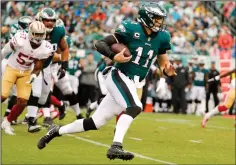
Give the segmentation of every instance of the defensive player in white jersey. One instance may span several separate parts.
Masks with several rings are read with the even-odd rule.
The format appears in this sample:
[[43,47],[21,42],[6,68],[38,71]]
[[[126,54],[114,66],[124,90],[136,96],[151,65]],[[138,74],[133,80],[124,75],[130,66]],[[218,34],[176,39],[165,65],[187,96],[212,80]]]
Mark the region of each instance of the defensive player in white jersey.
[[14,35],[12,39],[5,45],[1,52],[2,54],[2,59],[10,53],[14,51],[14,53],[9,57],[8,61],[2,80],[2,87],[1,102],[4,102],[7,98],[13,85],[16,84],[17,92],[17,103],[13,107],[10,114],[4,120],[2,123],[2,128],[7,134],[14,135],[13,131],[11,128],[10,123],[18,117],[23,111],[26,105],[30,95],[31,91],[32,83],[39,73],[43,66],[45,59],[52,55],[53,51],[53,46],[49,42],[45,41],[46,33],[46,29],[43,23],[35,21],[30,24],[29,29],[29,33],[23,32],[25,31],[18,32]]
[[[28,28],[30,24],[33,20],[34,19],[29,16],[23,16],[19,18],[18,23],[11,25],[10,31],[9,34],[9,41],[17,32],[21,31],[24,31],[28,33]],[[16,89],[15,85],[14,85],[11,92],[12,96],[9,98],[8,103],[7,109],[4,115],[4,117],[8,116],[12,108],[16,102],[17,100],[16,93]],[[2,61],[2,73],[3,73],[7,64],[7,61],[9,57],[11,54],[8,54]],[[15,124],[16,124],[15,120],[14,123]]]
[[[228,76],[232,74],[232,78],[230,86],[230,90],[228,92],[225,100],[224,103],[221,104],[217,106],[212,110],[205,114],[205,115],[201,123],[201,125],[204,129],[206,126],[206,124],[210,118],[219,113],[222,112],[226,111],[231,108],[231,107],[235,101],[236,82],[235,73],[236,75],[236,68],[234,68],[234,69],[219,76],[219,75],[213,78],[208,80],[208,82],[214,81],[218,81],[221,78]],[[236,127],[236,122],[235,125]]]

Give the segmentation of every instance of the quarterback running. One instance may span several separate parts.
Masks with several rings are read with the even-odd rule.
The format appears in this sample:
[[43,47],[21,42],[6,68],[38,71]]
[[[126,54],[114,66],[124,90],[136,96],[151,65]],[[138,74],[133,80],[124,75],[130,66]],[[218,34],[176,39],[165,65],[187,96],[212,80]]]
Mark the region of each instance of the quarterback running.
[[[125,110],[125,113],[121,115],[117,123],[113,143],[107,152],[107,158],[112,159],[132,160],[134,156],[132,153],[124,151],[122,143],[125,135],[135,117],[139,115],[143,108],[137,93],[137,88],[142,88],[145,83],[145,78],[152,64],[158,60],[163,73],[167,76],[172,76],[176,75],[174,67],[169,62],[166,51],[171,49],[170,40],[170,34],[163,27],[164,18],[166,17],[166,11],[159,5],[155,3],[147,3],[139,9],[138,22],[126,20],[116,29],[115,33],[104,38],[95,43],[95,46],[98,52],[116,62],[107,73],[106,86],[108,93],[102,101],[93,115],[89,118],[77,120],[70,124],[61,127],[57,126],[51,127],[48,133],[39,140],[37,145],[39,149],[43,149],[50,141],[56,137],[66,134],[81,132],[92,130],[96,130],[103,126],[115,116],[119,114]],[[127,46],[132,55],[124,56],[125,48],[120,53],[115,53],[111,50],[110,46],[118,43],[122,43]]]

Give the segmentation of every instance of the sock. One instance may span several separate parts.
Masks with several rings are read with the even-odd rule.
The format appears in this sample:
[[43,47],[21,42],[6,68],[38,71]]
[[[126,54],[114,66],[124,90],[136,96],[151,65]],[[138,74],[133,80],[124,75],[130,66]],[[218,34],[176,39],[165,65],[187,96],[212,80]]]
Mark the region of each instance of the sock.
[[45,117],[50,117],[50,108],[42,108],[44,116]]
[[74,111],[76,115],[76,116],[80,114],[81,113],[80,110],[79,104],[78,103],[74,105],[71,105],[71,107]]
[[118,121],[122,114],[124,114],[124,111],[122,112],[118,115],[116,117],[116,125]]
[[218,106],[215,107],[215,108],[207,113],[208,116],[211,117],[219,113]]
[[23,111],[25,107],[25,105],[17,104],[12,107],[14,108],[12,108],[10,113],[7,118],[8,121],[11,122],[17,119],[17,118]]
[[9,109],[8,108],[5,112],[4,117],[6,117],[10,114],[11,110]]
[[34,106],[27,106],[28,114],[27,116],[30,117],[36,117],[37,115],[38,107]]
[[50,99],[50,103],[56,105],[54,106],[59,107],[63,105],[63,102],[62,102],[55,97],[56,96],[51,96]]
[[126,114],[122,114],[120,118],[117,123],[116,130],[113,142],[118,142],[123,143],[123,139],[125,135],[133,120],[134,119],[130,116]]
[[60,126],[59,133],[60,135],[74,133],[83,132],[85,131],[83,127],[83,123],[84,119],[80,119],[75,121],[74,122],[61,127]]
[[96,109],[97,109],[98,105],[97,101],[96,101],[92,103],[91,103],[89,107],[89,108],[93,110]]

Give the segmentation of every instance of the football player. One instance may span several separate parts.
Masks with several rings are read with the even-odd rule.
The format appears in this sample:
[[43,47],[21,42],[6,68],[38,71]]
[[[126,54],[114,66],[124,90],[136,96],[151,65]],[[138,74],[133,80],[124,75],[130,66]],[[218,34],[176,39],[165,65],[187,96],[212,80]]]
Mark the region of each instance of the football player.
[[31,90],[32,85],[31,84],[38,75],[43,66],[45,60],[52,55],[53,51],[53,46],[49,42],[45,41],[46,35],[46,30],[45,25],[38,21],[35,21],[30,24],[29,29],[29,33],[22,31],[17,32],[13,37],[4,47],[1,52],[3,58],[10,53],[14,52],[9,58],[5,71],[3,75],[2,84],[2,90],[1,101],[4,102],[7,98],[13,85],[16,84],[17,92],[17,103],[13,107],[8,117],[3,120],[2,124],[2,128],[7,134],[14,135],[14,133],[11,128],[10,123],[18,117],[23,111],[27,104],[27,102],[30,96]]
[[[28,32],[28,28],[29,24],[34,20],[29,16],[23,16],[19,18],[18,23],[12,25],[10,29],[9,39],[11,39],[17,32],[22,31]],[[13,107],[17,100],[16,93],[16,88],[14,84],[12,90],[12,95],[9,100],[8,102],[8,106],[6,111],[4,115],[4,117],[7,117],[9,114],[12,107]],[[2,61],[2,71],[3,73],[7,64],[7,60],[11,54],[7,55]]]
[[[206,124],[209,119],[213,116],[221,112],[227,111],[233,104],[235,100],[236,83],[236,79],[235,76],[236,72],[236,68],[234,69],[219,76],[219,75],[213,78],[208,80],[208,82],[214,81],[218,81],[219,79],[227,76],[233,74],[231,82],[231,86],[229,91],[228,92],[225,100],[223,104],[217,106],[212,110],[205,114],[205,115],[201,123],[201,125],[204,129],[206,126]],[[236,127],[236,122],[235,125]]]
[[199,59],[199,67],[193,68],[193,76],[191,76],[195,79],[193,80],[192,93],[192,100],[194,100],[196,105],[196,115],[199,116],[203,114],[204,112],[201,102],[206,96],[206,91],[208,87],[208,84],[206,83],[208,79],[208,73],[207,69],[204,68],[205,62],[203,59]]
[[[163,22],[167,12],[159,5],[155,3],[146,3],[139,10],[139,15],[138,22],[126,20],[116,29],[115,33],[106,37],[95,44],[97,51],[115,61],[115,65],[107,72],[106,85],[108,92],[91,118],[80,119],[70,124],[61,127],[57,126],[52,126],[47,134],[40,139],[38,143],[38,148],[42,149],[54,138],[61,135],[92,130],[97,130],[105,124],[115,116],[119,114],[124,110],[127,111],[121,115],[117,123],[116,129],[113,142],[107,153],[107,158],[114,159],[132,160],[134,156],[132,153],[124,151],[122,145],[124,137],[133,120],[143,109],[142,104],[138,96],[136,89],[142,87],[145,83],[145,77],[151,66],[156,60],[158,58],[161,69],[166,76],[171,76],[176,74],[173,66],[169,62],[166,51],[171,49],[170,40],[170,35],[167,31],[163,30]],[[119,53],[115,53],[111,50],[110,46],[116,43],[123,43],[128,47],[132,55],[133,56],[125,57],[124,54],[125,48]]]
[[[44,125],[52,125],[52,120],[50,117],[50,99],[48,99],[52,84],[51,75],[51,69],[50,65],[52,61],[55,56],[59,56],[61,64],[58,73],[59,80],[55,84],[63,93],[65,97],[70,103],[70,105],[76,114],[77,118],[82,118],[78,102],[70,84],[68,76],[65,74],[68,67],[68,62],[69,52],[67,43],[65,39],[65,30],[64,26],[56,24],[57,16],[54,10],[50,8],[44,8],[37,14],[36,19],[43,23],[45,25],[47,34],[46,35],[46,40],[50,42],[54,47],[58,54],[55,54],[54,57],[51,57],[45,62],[43,71],[42,72],[42,78],[33,84],[32,94],[28,103],[28,110],[32,111],[35,118],[37,113],[38,107],[39,106],[43,109],[45,118],[44,119]],[[34,86],[35,83],[35,88]]]

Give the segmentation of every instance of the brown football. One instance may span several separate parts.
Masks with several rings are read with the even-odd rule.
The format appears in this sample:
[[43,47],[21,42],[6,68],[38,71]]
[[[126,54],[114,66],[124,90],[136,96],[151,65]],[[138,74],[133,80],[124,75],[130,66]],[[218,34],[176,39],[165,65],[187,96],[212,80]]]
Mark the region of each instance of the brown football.
[[111,45],[111,49],[114,53],[118,53],[121,52],[125,47],[126,49],[124,53],[124,56],[127,57],[131,56],[131,54],[128,48],[128,47],[123,44],[119,43],[114,43],[116,44]]

